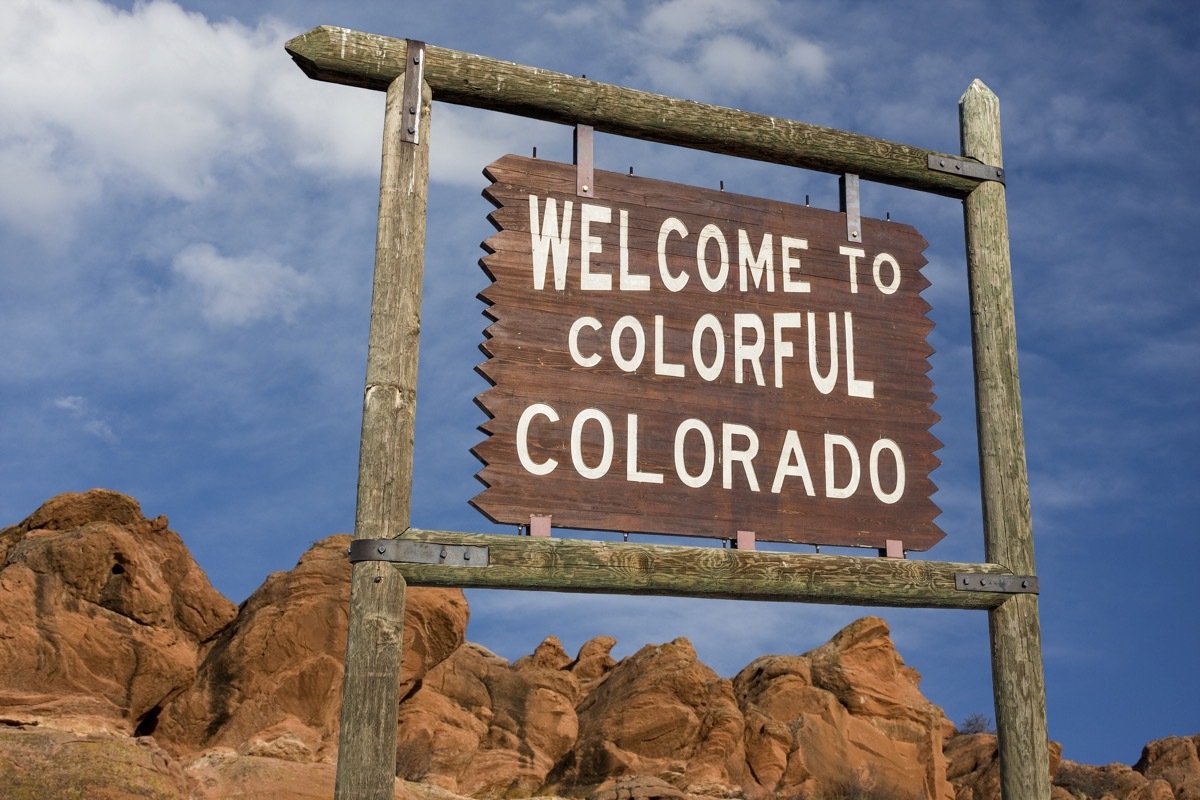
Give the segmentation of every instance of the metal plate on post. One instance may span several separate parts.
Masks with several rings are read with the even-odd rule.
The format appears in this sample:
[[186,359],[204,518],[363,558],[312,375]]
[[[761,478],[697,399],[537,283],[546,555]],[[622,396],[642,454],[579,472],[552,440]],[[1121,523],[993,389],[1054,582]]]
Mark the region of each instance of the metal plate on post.
[[957,174],[976,179],[994,181],[1005,184],[1006,180],[1004,168],[989,165],[976,161],[965,159],[958,159],[945,156],[931,154],[928,158],[929,168],[935,171],[953,174]]
[[401,129],[401,141],[417,144],[419,139],[421,105],[426,43],[416,40],[407,40],[407,63],[404,75],[403,97],[404,117],[404,124]]
[[1041,593],[1037,576],[996,575],[964,573],[956,573],[955,580],[957,589],[961,591],[994,592],[1012,594],[1036,594]]
[[348,551],[351,563],[362,561],[384,561],[399,563],[438,564],[463,567],[488,567],[489,555],[488,548],[483,546],[452,545],[401,539],[360,539],[352,542]]

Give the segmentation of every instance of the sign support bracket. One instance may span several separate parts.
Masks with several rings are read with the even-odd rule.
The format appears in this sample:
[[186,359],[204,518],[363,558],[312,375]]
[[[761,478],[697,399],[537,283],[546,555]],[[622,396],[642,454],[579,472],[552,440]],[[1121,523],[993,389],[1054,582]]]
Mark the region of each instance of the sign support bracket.
[[862,239],[861,227],[859,175],[845,172],[839,179],[840,209],[846,216],[846,235],[848,241],[860,243]]

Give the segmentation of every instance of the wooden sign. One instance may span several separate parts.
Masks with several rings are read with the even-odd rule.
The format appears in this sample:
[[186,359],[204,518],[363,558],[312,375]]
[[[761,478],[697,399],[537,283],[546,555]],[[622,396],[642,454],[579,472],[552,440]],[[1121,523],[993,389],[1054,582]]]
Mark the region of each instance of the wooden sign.
[[491,419],[480,428],[489,436],[474,449],[486,489],[471,502],[492,521],[528,525],[533,515],[549,515],[556,527],[732,538],[743,530],[769,541],[877,547],[898,539],[906,550],[926,550],[944,536],[933,521],[939,512],[931,499],[938,441],[928,432],[935,420],[926,338],[933,326],[922,297],[925,240],[909,225],[862,219],[861,241],[848,240],[846,217],[840,213],[596,170],[590,197],[578,197],[576,167],[509,155],[487,168],[496,234],[487,240],[481,264],[494,283],[482,293],[490,319],[480,372],[494,385],[476,399]]

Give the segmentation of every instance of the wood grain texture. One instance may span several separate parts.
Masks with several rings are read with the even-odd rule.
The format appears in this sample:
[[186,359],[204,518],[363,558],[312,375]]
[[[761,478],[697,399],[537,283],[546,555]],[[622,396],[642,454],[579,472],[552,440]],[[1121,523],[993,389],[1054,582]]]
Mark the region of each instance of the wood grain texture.
[[[974,356],[986,558],[1020,574],[1035,575],[1032,529],[1017,362],[1015,319],[1004,185],[989,182],[978,187],[964,202]],[[1002,797],[1006,800],[1043,800],[1050,796],[1045,689],[1037,596],[1015,596],[989,613],[996,717],[999,737]],[[959,101],[963,154],[1002,167],[999,100],[977,79]]]
[[973,564],[715,548],[455,532],[412,529],[400,538],[450,545],[476,545],[489,549],[489,565],[481,567],[405,564],[395,565],[411,585],[518,589],[634,595],[669,596],[918,608],[989,609],[1011,600],[1001,593],[960,591],[955,588],[955,572],[1006,575],[1010,572],[996,564]]
[[[971,192],[977,180],[929,170],[928,156],[943,154],[898,143],[801,122],[663,96],[438,47],[427,44],[426,77],[438,101],[488,109],[568,125],[592,125],[596,131],[836,174],[855,173],[863,179],[961,198]],[[313,79],[383,91],[404,68],[407,47],[404,40],[323,25],[289,41],[285,48],[302,70]]]
[[[388,89],[384,128],[378,231],[362,427],[355,538],[391,538],[408,528],[410,516],[418,352],[429,158],[428,134],[431,91],[424,86],[419,146],[399,140],[405,116],[402,75]],[[348,639],[339,732],[339,751],[335,787],[336,800],[391,800],[394,795],[396,739],[406,586],[402,574],[378,563],[361,562],[352,566]]]
[[[501,230],[483,244],[489,254],[480,263],[494,282],[482,294],[490,320],[483,349],[490,357],[478,370],[494,385],[477,399],[491,419],[482,427],[489,437],[473,450],[485,465],[478,477],[488,487],[472,502],[496,523],[527,524],[531,514],[552,515],[556,527],[732,538],[737,530],[753,530],[760,540],[883,548],[888,539],[901,540],[908,550],[925,550],[941,539],[930,474],[938,464],[930,364],[928,304],[922,297],[925,240],[909,225],[864,219],[862,242],[847,242],[844,214],[596,170],[593,199],[576,198],[574,166],[507,155],[485,170],[494,183],[484,192],[498,207],[490,218]],[[552,198],[560,223],[572,208],[564,286],[556,289],[550,264],[541,290],[533,278],[530,195],[535,196],[542,217]],[[583,477],[564,448],[575,416],[590,408],[604,413],[613,427],[613,464],[602,478]],[[687,419],[701,420],[713,434],[713,475],[702,488],[687,485],[676,468],[675,436]],[[862,472],[857,490],[848,498],[826,497],[825,434],[849,437],[858,452]],[[869,450],[879,438],[895,442],[903,454],[905,487],[898,502],[883,503],[870,484]],[[756,486],[741,463],[735,464],[729,487],[723,486],[722,426],[727,423],[754,431],[759,449],[752,466]],[[599,251],[590,255],[590,270],[611,280],[612,290],[587,290],[581,280],[581,220],[584,202],[605,211],[612,223],[589,226]],[[523,439],[536,463],[559,462],[553,473],[535,476],[518,462],[518,418],[533,404],[549,404],[560,420],[540,419]],[[635,370],[619,365],[611,333],[620,319],[636,319],[645,354]],[[814,489],[811,495],[801,476],[786,477],[777,493],[772,487],[789,431],[797,434]],[[721,231],[728,257],[728,276],[719,290],[704,287],[702,269],[713,273],[720,258],[716,241],[707,244],[704,269],[696,261],[701,231],[711,224]],[[703,377],[696,365],[693,344],[698,322],[708,315],[720,325],[722,335],[704,334],[700,361],[715,364],[717,349],[724,351],[724,367],[715,378]],[[678,220],[689,233],[666,237],[667,270],[689,277],[681,291],[668,291],[659,268],[660,229],[667,218]],[[808,283],[807,292],[783,291],[783,238],[804,240],[794,276]],[[772,284],[743,275],[739,259],[743,234],[750,254],[772,253]],[[580,317],[593,317],[603,328],[580,333],[579,347],[600,358],[594,366],[581,366],[568,347],[569,332]],[[583,427],[581,454],[586,465],[599,465],[605,449],[599,422]],[[762,345],[762,354],[749,361],[736,360],[739,316],[763,325],[741,335]],[[685,460],[694,477],[707,458],[700,433],[685,438]],[[809,334],[815,337],[819,374],[838,366],[833,390],[818,388],[810,363]],[[879,482],[885,493],[898,485],[896,462],[886,454],[879,459]],[[874,285],[873,258],[887,252],[898,267],[882,266],[880,280],[895,289],[887,295]],[[619,290],[620,262],[646,282],[646,290]],[[848,450],[833,450],[836,482],[843,486],[851,470]],[[774,318],[799,313],[804,321],[774,342]],[[842,246],[861,247],[856,293]],[[850,364],[858,380],[873,381],[873,398],[849,392]],[[627,329],[616,346],[625,359],[636,350],[635,334]],[[660,375],[654,365],[659,352],[684,374]],[[637,416],[637,460],[629,457],[630,415]],[[628,479],[634,469],[662,477],[656,484]],[[626,237],[618,233],[622,213],[628,220]],[[852,314],[853,337],[846,328],[846,313]]]

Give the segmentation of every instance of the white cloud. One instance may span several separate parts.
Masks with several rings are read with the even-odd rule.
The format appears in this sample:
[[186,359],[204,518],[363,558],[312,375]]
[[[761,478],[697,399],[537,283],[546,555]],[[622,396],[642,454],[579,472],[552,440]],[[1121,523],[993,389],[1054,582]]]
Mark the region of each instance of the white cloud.
[[268,154],[303,167],[344,175],[377,172],[381,114],[372,114],[371,93],[345,89],[322,92],[293,65],[281,47],[292,34],[276,21],[264,20],[252,29],[236,21],[214,22],[165,0],[137,4],[128,12],[95,0],[11,0],[0,5],[0,25],[9,44],[0,53],[0,166],[6,179],[0,184],[0,220],[49,239],[70,230],[73,212],[115,191],[135,191],[190,202],[210,195],[218,185],[221,171]]
[[202,316],[214,324],[242,325],[273,318],[291,319],[294,313],[308,300],[313,288],[311,279],[288,266],[262,255],[235,257],[221,256],[211,244],[193,244],[180,251],[173,261],[173,268],[199,296]]
[[68,395],[55,398],[50,402],[54,408],[67,412],[71,418],[77,421],[84,432],[110,444],[116,443],[117,439],[109,424],[92,411],[86,398],[78,395]]
[[616,5],[605,8],[604,14],[547,13],[547,19],[562,29],[577,31],[586,26],[593,40],[615,42],[626,56],[625,63],[633,65],[634,80],[659,92],[678,96],[715,101],[731,98],[757,97],[790,90],[798,83],[819,83],[827,78],[830,60],[823,47],[803,36],[796,28],[796,15],[776,0],[669,0],[644,7]]

